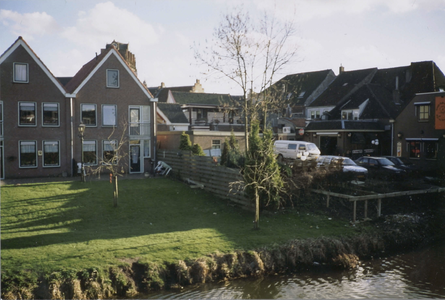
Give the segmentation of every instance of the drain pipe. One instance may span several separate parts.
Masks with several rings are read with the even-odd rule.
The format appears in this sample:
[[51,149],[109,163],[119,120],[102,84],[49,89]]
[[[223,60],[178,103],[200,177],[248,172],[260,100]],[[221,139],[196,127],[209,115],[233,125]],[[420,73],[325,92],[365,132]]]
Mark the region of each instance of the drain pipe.
[[74,175],[74,135],[73,112],[73,99],[74,98],[70,97],[70,152],[71,160],[70,158],[71,164],[71,177],[75,176]]

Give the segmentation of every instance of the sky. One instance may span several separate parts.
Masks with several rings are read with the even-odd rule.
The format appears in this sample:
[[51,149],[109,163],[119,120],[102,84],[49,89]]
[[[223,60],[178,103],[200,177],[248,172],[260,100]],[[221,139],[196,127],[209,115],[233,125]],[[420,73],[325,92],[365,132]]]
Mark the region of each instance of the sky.
[[167,87],[193,85],[198,78],[207,93],[229,93],[233,95],[241,94],[241,90],[228,80],[209,74],[203,66],[198,64],[194,57],[193,45],[202,45],[211,40],[214,29],[218,27],[223,14],[232,12],[241,4],[254,20],[266,12],[273,14],[278,20],[293,20],[297,31],[291,42],[297,47],[295,60],[288,64],[274,77],[275,81],[289,74],[301,73],[331,69],[337,74],[341,64],[346,71],[376,67],[382,69],[403,66],[419,61],[434,61],[445,73],[445,0],[240,0],[22,0],[0,0],[0,53],[4,53],[21,35],[56,78],[74,76],[77,71],[103,48],[114,40],[123,43],[129,43],[129,49],[135,56],[139,79],[146,82],[149,87],[159,86],[163,81]]

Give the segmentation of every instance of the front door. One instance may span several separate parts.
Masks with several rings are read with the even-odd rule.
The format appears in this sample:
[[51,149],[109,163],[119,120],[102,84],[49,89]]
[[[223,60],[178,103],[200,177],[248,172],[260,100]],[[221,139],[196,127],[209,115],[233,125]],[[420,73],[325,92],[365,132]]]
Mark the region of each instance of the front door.
[[130,158],[129,156],[130,162],[130,173],[140,173],[141,171],[141,148],[140,144],[133,144],[133,140],[130,145]]

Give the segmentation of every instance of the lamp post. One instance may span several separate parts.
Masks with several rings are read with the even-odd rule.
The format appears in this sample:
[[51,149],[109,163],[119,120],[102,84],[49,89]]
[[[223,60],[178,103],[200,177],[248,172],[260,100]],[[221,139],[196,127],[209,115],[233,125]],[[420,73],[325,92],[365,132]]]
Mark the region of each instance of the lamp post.
[[84,182],[85,182],[84,165],[84,154],[83,150],[84,134],[86,126],[81,122],[78,127],[79,135],[79,136],[81,140],[81,181]]

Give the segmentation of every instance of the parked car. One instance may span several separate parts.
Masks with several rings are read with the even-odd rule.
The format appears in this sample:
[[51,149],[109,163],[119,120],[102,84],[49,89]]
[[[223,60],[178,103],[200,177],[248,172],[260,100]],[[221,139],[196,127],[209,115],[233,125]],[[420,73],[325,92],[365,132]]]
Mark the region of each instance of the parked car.
[[311,160],[315,160],[320,156],[320,151],[317,146],[313,143],[301,141],[281,140],[274,141],[275,153],[278,156],[278,160],[282,160],[283,158],[292,159]]
[[351,159],[347,157],[337,156],[325,156],[321,155],[317,160],[317,167],[321,168],[332,169],[336,168],[340,169],[345,173],[351,173],[354,175],[354,179],[359,180],[366,180],[368,175],[368,171],[366,168],[359,166]]
[[394,163],[395,167],[405,170],[408,174],[418,175],[420,172],[420,168],[413,163],[413,162],[408,159],[410,158],[403,157],[389,156],[385,156],[387,159]]
[[406,176],[406,171],[402,169],[397,168],[394,163],[393,163],[388,159],[384,157],[378,157],[364,156],[359,158],[355,161],[358,165],[367,168],[369,173],[369,176],[384,180],[389,180],[402,179]]

